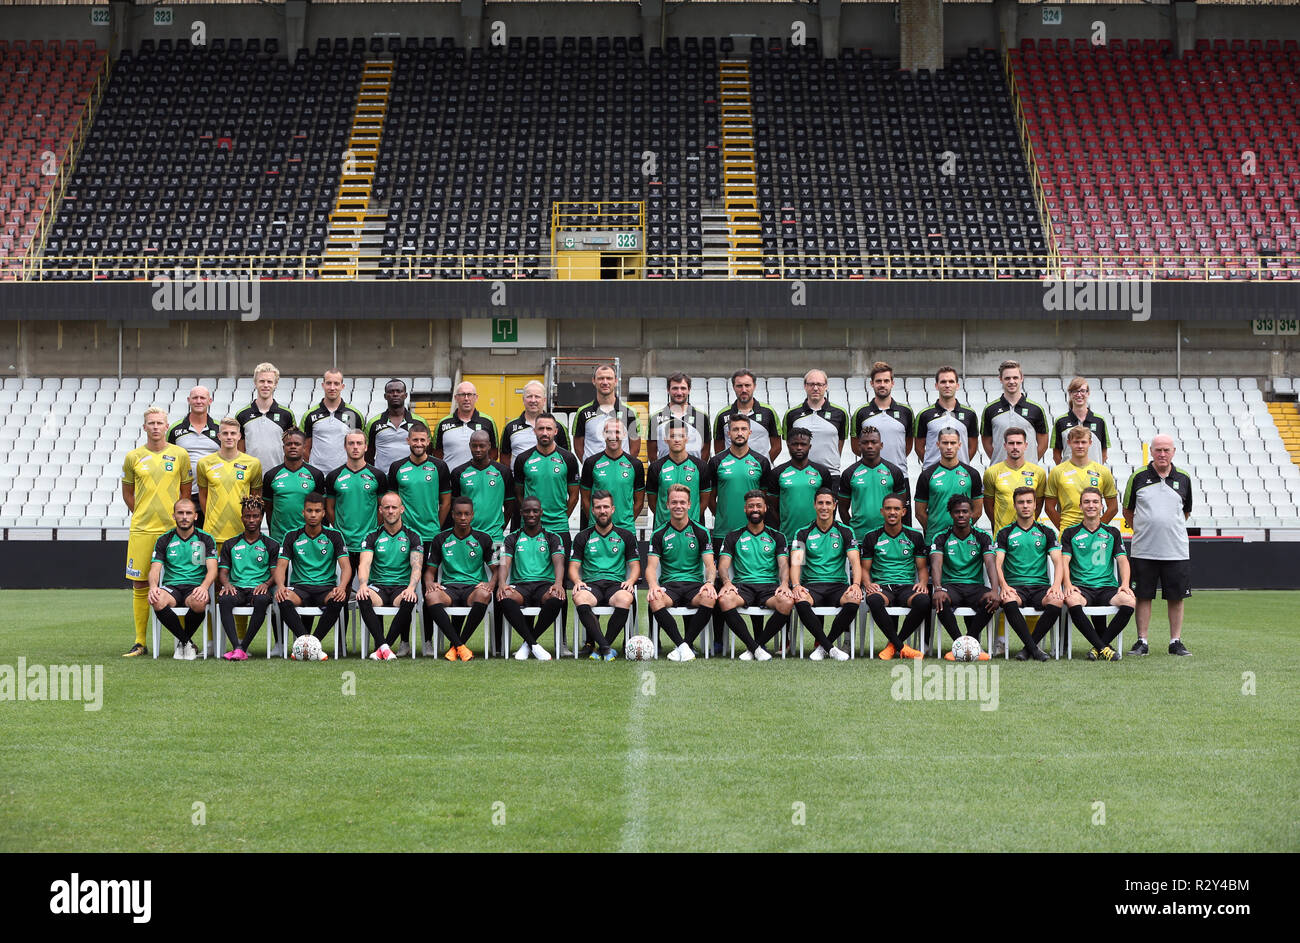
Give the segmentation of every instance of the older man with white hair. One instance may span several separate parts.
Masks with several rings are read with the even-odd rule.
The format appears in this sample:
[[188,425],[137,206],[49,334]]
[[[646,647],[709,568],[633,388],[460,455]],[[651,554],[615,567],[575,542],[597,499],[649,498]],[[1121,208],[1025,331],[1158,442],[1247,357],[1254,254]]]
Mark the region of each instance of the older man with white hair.
[[191,461],[191,474],[194,481],[191,491],[191,497],[199,511],[195,526],[201,528],[205,522],[198,496],[197,467],[200,460],[208,455],[216,453],[220,447],[218,435],[220,425],[210,417],[212,394],[206,386],[198,385],[190,390],[187,397],[189,410],[187,415],[171,425],[167,432],[166,443],[179,446],[187,452]]
[[1192,479],[1172,464],[1176,446],[1171,436],[1160,433],[1149,444],[1150,462],[1145,468],[1135,470],[1126,487],[1123,503],[1123,520],[1135,532],[1129,553],[1136,600],[1136,622],[1138,639],[1127,654],[1148,655],[1148,632],[1157,586],[1161,588],[1167,605],[1170,633],[1169,654],[1186,656],[1191,654],[1181,641],[1184,601],[1191,593],[1189,540],[1185,523],[1192,509]]
[[495,461],[498,457],[498,438],[495,423],[491,418],[483,415],[476,408],[479,395],[474,384],[468,381],[464,381],[456,387],[453,412],[438,423],[434,436],[434,456],[443,460],[450,469],[456,469],[470,461],[472,457],[469,445],[472,434],[480,430],[488,432],[490,442],[490,458]]
[[[524,409],[520,416],[506,424],[502,433],[500,445],[500,454],[509,458],[504,460],[509,465],[520,455],[536,446],[537,442],[534,427],[537,417],[546,410],[546,400],[545,387],[540,381],[530,380],[523,388],[522,396]],[[554,442],[562,449],[571,450],[569,436],[563,426],[559,426]]]

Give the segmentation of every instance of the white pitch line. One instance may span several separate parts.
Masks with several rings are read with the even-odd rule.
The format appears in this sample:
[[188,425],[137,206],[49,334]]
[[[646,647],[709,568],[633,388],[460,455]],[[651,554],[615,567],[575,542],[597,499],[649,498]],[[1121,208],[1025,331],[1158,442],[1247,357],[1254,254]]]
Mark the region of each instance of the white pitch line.
[[642,801],[643,789],[642,779],[648,760],[648,751],[645,744],[644,715],[648,698],[641,693],[641,679],[639,671],[634,677],[635,683],[628,715],[627,730],[628,748],[624,766],[623,789],[625,807],[619,850],[623,853],[639,853],[643,851],[645,824],[642,817],[644,805]]

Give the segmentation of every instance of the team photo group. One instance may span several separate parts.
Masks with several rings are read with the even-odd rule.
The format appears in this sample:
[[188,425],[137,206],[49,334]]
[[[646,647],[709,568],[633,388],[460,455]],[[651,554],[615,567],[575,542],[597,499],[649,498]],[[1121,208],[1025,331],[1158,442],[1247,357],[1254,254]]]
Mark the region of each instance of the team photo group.
[[[691,404],[691,378],[678,372],[666,378],[668,404],[644,420],[620,395],[616,367],[602,363],[591,376],[596,396],[566,424],[548,411],[546,389],[534,380],[523,391],[523,412],[501,429],[478,409],[473,383],[456,386],[449,414],[431,427],[411,411],[404,381],[387,381],[384,412],[370,419],[346,400],[346,379],[338,369],[324,371],[319,402],[299,418],[274,398],[280,375],[273,363],[256,365],[252,402],[215,405],[206,386],[192,388],[183,418],[152,406],[142,415],[144,443],[125,454],[121,496],[132,513],[125,575],[132,585],[135,638],[126,656],[159,655],[159,627],[173,635],[173,658],[245,660],[265,624],[265,654],[320,661],[331,630],[335,657],[349,654],[345,630],[353,611],[362,623],[359,655],[383,662],[420,653],[469,662],[473,637],[482,626],[481,651],[517,659],[553,659],[542,638],[551,630],[554,655],[613,660],[620,633],[629,657],[655,657],[664,638],[669,661],[730,653],[745,661],[801,655],[807,629],[812,660],[922,658],[931,651],[949,660],[1046,660],[1067,650],[1072,628],[1086,638],[1088,660],[1118,660],[1123,630],[1134,620],[1138,636],[1126,655],[1147,655],[1152,604],[1159,592],[1168,606],[1170,655],[1190,655],[1181,637],[1184,600],[1192,593],[1187,531],[1194,482],[1174,464],[1176,442],[1164,433],[1150,439],[1146,466],[1111,472],[1107,420],[1090,409],[1088,379],[1068,382],[1068,411],[1054,418],[1025,396],[1021,364],[1007,359],[997,370],[1003,394],[979,410],[960,401],[960,376],[952,365],[933,371],[934,402],[916,410],[894,398],[895,372],[882,360],[871,367],[868,402],[852,413],[827,399],[828,377],[820,368],[804,374],[805,401],[780,415],[755,397],[759,380],[749,369],[730,375],[735,400],[712,416]],[[651,640],[636,635],[642,603]],[[645,511],[645,564],[636,524]],[[877,651],[873,624],[886,641]]]

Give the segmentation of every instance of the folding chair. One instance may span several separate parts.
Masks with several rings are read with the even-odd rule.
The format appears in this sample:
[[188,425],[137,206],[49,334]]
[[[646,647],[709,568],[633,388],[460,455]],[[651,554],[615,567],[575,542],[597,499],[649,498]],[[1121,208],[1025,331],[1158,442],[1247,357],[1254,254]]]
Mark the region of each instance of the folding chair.
[[[763,626],[770,617],[774,614],[774,610],[764,607],[742,607],[737,610],[742,616],[750,617],[751,623],[751,628],[756,639],[759,630],[759,626]],[[727,632],[730,657],[735,658],[734,644],[735,640],[734,633]],[[755,622],[756,617],[762,621]],[[781,658],[785,658],[784,650]]]
[[[624,642],[626,647],[626,640],[636,633],[638,615],[636,594],[634,591],[632,604],[629,610],[628,618],[623,630]],[[600,607],[592,607],[592,613],[598,618],[612,616],[617,608],[612,606],[602,606]],[[577,659],[579,647],[575,646],[573,650],[575,660]],[[656,643],[655,657],[658,658],[658,649]]]
[[[684,627],[687,620],[697,614],[699,608],[693,607],[671,607],[666,610],[671,618],[682,618]],[[704,649],[704,658],[708,659],[711,655],[712,641],[712,620],[710,619],[706,624],[700,637],[703,641]],[[650,629],[655,651],[655,659],[659,657],[660,648],[659,641],[661,631],[656,624],[651,624]],[[653,615],[650,620],[653,623]]]
[[[825,618],[837,615],[840,611],[840,607],[813,607],[813,612],[825,625]],[[799,657],[804,658],[804,638],[807,628],[799,621],[798,635]],[[850,658],[856,657],[856,634],[851,627],[848,632],[850,643]],[[798,620],[798,610],[792,612],[792,620]]]
[[[861,646],[868,649],[869,658],[874,658],[874,637],[876,629],[869,609],[864,600],[860,605],[858,623],[858,630],[865,633]],[[895,618],[905,617],[911,612],[910,607],[891,606],[886,608],[887,615]]]
[[[346,609],[341,611],[331,631],[334,635],[334,652],[333,656],[337,661],[340,656],[340,641],[346,630],[348,616]],[[288,659],[290,655],[293,643],[287,636],[286,628],[279,616],[278,605],[273,604],[271,611],[274,615],[274,625],[280,628],[284,639],[283,658]],[[317,618],[322,616],[324,611],[322,607],[304,606],[294,607],[300,617]]]
[[[1118,614],[1119,608],[1114,606],[1083,607],[1084,614],[1090,618],[1100,617],[1107,619]],[[1072,658],[1072,638],[1073,632],[1069,630],[1074,626],[1069,626],[1061,634],[1065,636],[1066,656],[1067,661]],[[1115,640],[1119,645],[1115,650],[1122,658],[1123,646],[1123,631],[1121,631]],[[1062,610],[1062,618],[1068,618],[1068,610]]]
[[[152,633],[153,651],[153,658],[157,660],[160,640],[161,624],[158,620],[156,611],[150,608],[150,620]],[[203,645],[202,643],[203,659],[207,660],[207,645],[209,640],[208,627],[211,620],[206,616],[202,624]],[[188,606],[180,606],[176,607],[170,607],[173,613],[183,620],[191,611]],[[211,617],[211,593],[209,606],[205,607],[205,613]]]
[[[418,598],[412,611],[409,630],[411,634],[411,656],[413,660],[423,646],[422,598]],[[354,617],[358,625],[357,633],[351,635],[354,639],[358,633],[361,637],[360,646],[361,658],[368,658],[367,647],[369,634],[360,615],[359,604],[349,608],[348,617],[349,623]],[[381,621],[381,628],[385,619],[395,617],[400,611],[400,606],[377,606],[372,610]],[[418,627],[420,634],[417,646],[415,633]],[[422,592],[417,592],[417,596],[422,596]]]
[[[495,598],[489,601],[482,623],[484,631],[484,658],[489,660],[492,656],[493,616],[494,616]],[[449,607],[445,608],[449,617],[453,619],[459,618],[463,620],[471,613],[472,607]],[[439,627],[434,622],[433,627],[433,657],[438,657],[441,647],[441,637]],[[421,646],[425,645],[421,634]],[[412,624],[416,624],[413,615]],[[421,653],[427,655],[427,651]]]

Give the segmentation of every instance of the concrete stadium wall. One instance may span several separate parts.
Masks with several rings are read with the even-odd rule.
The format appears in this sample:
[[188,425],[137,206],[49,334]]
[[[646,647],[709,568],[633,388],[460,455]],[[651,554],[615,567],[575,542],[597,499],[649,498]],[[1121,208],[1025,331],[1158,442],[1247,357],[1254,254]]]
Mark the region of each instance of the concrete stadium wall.
[[[1084,4],[1063,6],[1062,25],[1043,26],[1040,5],[1018,5],[1006,23],[997,3],[947,4],[944,11],[944,51],[947,56],[962,55],[968,47],[996,47],[1004,30],[1021,38],[1073,38],[1090,36],[1093,21],[1102,20],[1111,39],[1173,38],[1174,14],[1170,6]],[[458,2],[442,3],[326,4],[308,6],[305,34],[306,45],[313,50],[318,37],[385,35],[455,37],[463,44],[466,32]],[[503,20],[509,35],[641,35],[642,20],[638,3],[489,3],[484,4],[484,21]],[[820,24],[815,9],[791,3],[723,3],[693,2],[670,8],[664,24],[665,36],[789,36],[793,20],[805,21],[808,36],[821,38]],[[142,38],[187,38],[193,20],[203,20],[211,37],[278,37],[285,47],[285,11],[281,4],[188,4],[175,6],[172,27],[153,27],[151,6],[125,6],[123,42],[134,49]],[[1300,36],[1300,8],[1202,4],[1197,5],[1195,36],[1218,38],[1266,38]],[[0,7],[0,34],[8,38],[96,39],[101,45],[109,45],[110,29],[90,24],[90,6],[41,6]],[[898,29],[894,4],[847,2],[841,6],[840,45],[869,48],[882,57],[899,55]]]
[[[620,356],[627,374],[663,375],[681,369],[699,376],[720,375],[744,365],[767,374],[795,375],[817,365],[834,375],[864,375],[876,358],[890,361],[901,375],[923,375],[948,362],[973,375],[992,375],[1001,359],[1019,358],[1031,375],[1174,375],[1179,372],[1178,339],[1182,342],[1181,371],[1183,376],[1300,376],[1300,338],[1253,336],[1249,324],[1054,320],[1041,322],[918,320],[851,322],[810,319],[727,321],[703,318],[676,320],[551,319],[545,349],[526,349],[509,356],[461,347],[461,322],[444,320],[306,321],[175,321],[165,326],[128,326],[121,330],[121,369],[124,376],[244,375],[259,361],[272,359],[285,374],[312,375],[334,362],[352,376],[397,372],[427,375],[540,372],[557,347],[563,355]],[[0,323],[0,376],[116,376],[119,370],[119,328],[106,320]]]

